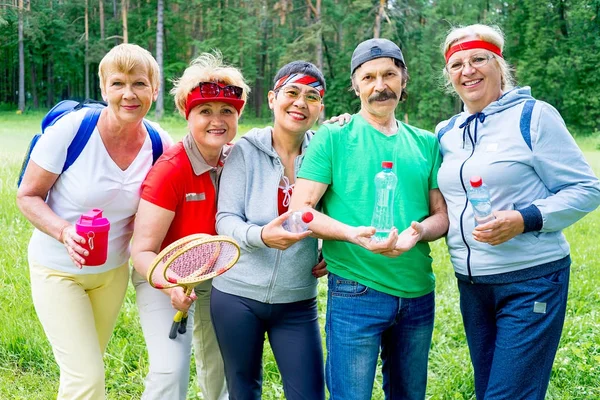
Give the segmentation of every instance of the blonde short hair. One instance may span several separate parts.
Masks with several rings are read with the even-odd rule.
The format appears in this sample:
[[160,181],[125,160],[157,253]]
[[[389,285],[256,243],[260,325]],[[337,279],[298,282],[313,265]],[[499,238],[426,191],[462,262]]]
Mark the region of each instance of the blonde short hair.
[[99,72],[100,88],[104,91],[106,82],[109,74],[116,72],[129,74],[137,67],[142,67],[146,72],[149,80],[154,91],[158,90],[160,86],[160,70],[157,62],[150,52],[137,45],[133,44],[124,43],[114,47],[104,56],[99,65]]
[[[174,97],[175,103],[180,114],[185,117],[186,115],[186,109],[187,97],[198,84],[202,82],[213,82],[228,85],[240,86],[243,90],[241,100],[247,101],[248,93],[251,91],[242,74],[237,68],[227,65],[223,62],[222,55],[219,51],[215,50],[211,53],[203,53],[198,57],[190,62],[189,66],[180,78],[173,81],[174,87],[170,92]],[[240,117],[243,110],[243,106],[240,112]]]
[[[503,31],[498,27],[479,24],[472,24],[474,25],[456,27],[451,29],[446,38],[441,48],[442,54],[444,56],[451,46],[465,38],[473,36],[478,38],[484,41],[495,45],[503,52],[505,43]],[[504,92],[512,89],[515,85],[515,81],[512,72],[512,68],[502,57],[496,56],[494,58],[497,62],[500,69],[501,77],[501,90]],[[453,92],[449,75],[444,67],[443,73],[445,78],[445,84],[448,90]]]

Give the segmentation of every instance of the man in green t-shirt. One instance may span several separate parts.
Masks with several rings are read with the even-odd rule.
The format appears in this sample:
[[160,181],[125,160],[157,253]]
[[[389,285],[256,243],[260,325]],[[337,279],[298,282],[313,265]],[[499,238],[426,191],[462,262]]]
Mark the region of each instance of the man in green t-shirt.
[[[326,331],[328,352],[326,366],[327,383],[331,400],[367,400],[371,398],[377,360],[381,351],[384,390],[388,399],[424,399],[427,376],[427,363],[433,328],[434,312],[434,279],[428,242],[443,237],[448,227],[446,205],[437,185],[437,173],[441,159],[437,139],[429,132],[405,124],[395,119],[395,108],[406,96],[407,69],[400,49],[391,41],[384,39],[372,39],[359,44],[353,54],[351,63],[352,87],[361,101],[361,110],[344,125],[330,124],[322,125],[309,146],[296,182],[290,210],[314,206],[321,200],[321,213],[317,212],[309,227],[315,235],[324,239],[323,250],[329,272]],[[381,170],[383,161],[391,161],[398,180],[394,196],[394,223],[399,230],[392,229],[386,241],[371,240],[376,230],[370,226],[375,202],[374,176]]]

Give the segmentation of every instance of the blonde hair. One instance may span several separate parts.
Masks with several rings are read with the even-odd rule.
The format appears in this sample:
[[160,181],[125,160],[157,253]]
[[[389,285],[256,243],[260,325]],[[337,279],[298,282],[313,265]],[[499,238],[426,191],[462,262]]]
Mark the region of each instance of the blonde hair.
[[[222,54],[218,51],[214,49],[213,53],[203,53],[198,57],[189,63],[190,65],[179,79],[173,80],[174,87],[170,92],[174,97],[175,103],[180,114],[185,117],[187,98],[190,93],[200,82],[213,82],[228,85],[233,85],[241,87],[243,91],[241,99],[246,101],[250,89],[245,80],[241,72],[236,68],[225,64],[222,59]],[[243,110],[243,106],[240,112],[240,117]]]
[[[446,38],[441,48],[443,57],[452,45],[468,37],[476,37],[481,40],[495,45],[503,51],[505,42],[503,32],[499,27],[480,24],[472,24],[474,25],[456,27],[451,29]],[[502,57],[496,56],[494,58],[497,62],[500,69],[501,79],[501,90],[504,92],[512,89],[515,85],[515,81],[512,72],[512,68]],[[450,76],[444,67],[443,72],[445,79],[445,86],[450,92],[454,92],[451,87]]]
[[135,44],[130,44],[124,43],[114,47],[104,56],[99,65],[99,73],[100,87],[104,92],[106,82],[109,74],[116,72],[129,74],[137,67],[142,67],[146,72],[153,90],[158,91],[160,84],[160,72],[158,64],[150,52]]

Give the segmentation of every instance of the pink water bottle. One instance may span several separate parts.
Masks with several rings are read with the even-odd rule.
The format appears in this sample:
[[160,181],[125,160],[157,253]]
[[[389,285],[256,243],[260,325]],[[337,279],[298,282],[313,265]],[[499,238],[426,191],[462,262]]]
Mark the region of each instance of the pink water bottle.
[[103,210],[99,209],[94,209],[82,215],[75,225],[77,234],[85,238],[87,242],[81,246],[89,251],[89,255],[85,257],[85,266],[98,266],[103,264],[107,261],[108,245],[108,234],[110,227],[108,219],[102,217]]

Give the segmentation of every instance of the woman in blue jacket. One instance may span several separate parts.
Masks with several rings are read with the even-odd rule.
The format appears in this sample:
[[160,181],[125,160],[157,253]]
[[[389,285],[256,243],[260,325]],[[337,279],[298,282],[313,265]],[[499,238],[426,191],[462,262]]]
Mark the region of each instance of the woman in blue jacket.
[[[530,87],[514,88],[510,70],[502,55],[504,40],[500,29],[483,25],[472,25],[451,30],[445,41],[443,51],[446,61],[444,73],[449,85],[465,104],[463,112],[439,124],[436,129],[443,158],[437,181],[447,203],[450,222],[447,243],[458,282],[461,310],[475,375],[475,390],[478,399],[544,399],[565,316],[570,267],[569,245],[561,231],[595,209],[600,204],[600,185],[557,111],[550,105],[531,96]],[[495,220],[476,226],[472,208],[467,199],[467,186],[473,175],[480,175],[489,188]]]

